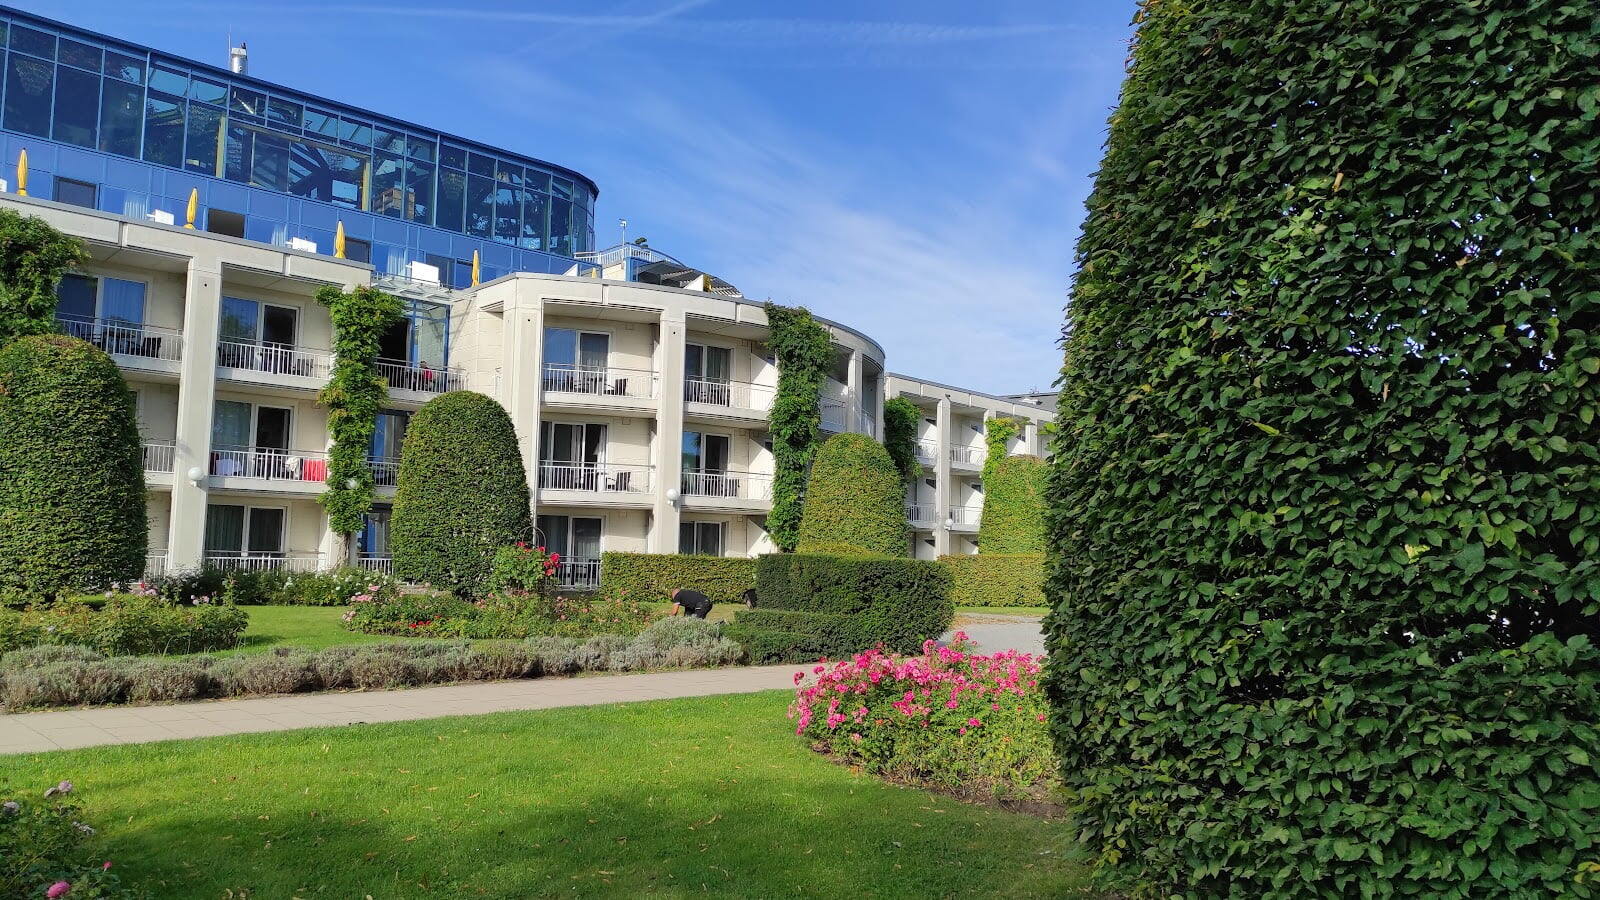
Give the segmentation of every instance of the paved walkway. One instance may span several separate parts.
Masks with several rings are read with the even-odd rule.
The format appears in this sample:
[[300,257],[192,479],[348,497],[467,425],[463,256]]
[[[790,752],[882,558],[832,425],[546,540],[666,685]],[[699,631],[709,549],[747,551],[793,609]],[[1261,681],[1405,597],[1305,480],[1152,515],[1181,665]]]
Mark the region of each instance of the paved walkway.
[[948,641],[955,631],[962,631],[985,652],[996,652],[1002,650],[1011,649],[1042,656],[1045,651],[1041,619],[1036,617],[978,614],[961,614],[966,622],[943,636]]
[[485,683],[468,683],[401,690],[305,694],[147,706],[129,706],[0,715],[0,755],[108,745],[364,723],[404,721],[447,716],[740,693],[794,687],[793,675],[802,667],[787,665],[569,678],[546,678]]

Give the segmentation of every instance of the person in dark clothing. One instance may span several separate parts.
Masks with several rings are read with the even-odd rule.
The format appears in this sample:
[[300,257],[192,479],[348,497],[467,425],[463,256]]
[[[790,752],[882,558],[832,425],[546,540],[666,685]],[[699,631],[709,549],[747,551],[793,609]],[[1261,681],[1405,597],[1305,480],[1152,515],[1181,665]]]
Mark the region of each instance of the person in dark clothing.
[[744,591],[741,596],[747,607],[753,610],[757,605],[757,594],[755,588],[749,588]]
[[691,589],[674,589],[669,595],[674,604],[668,616],[675,616],[681,614],[702,619],[706,618],[713,604],[712,600],[702,593]]

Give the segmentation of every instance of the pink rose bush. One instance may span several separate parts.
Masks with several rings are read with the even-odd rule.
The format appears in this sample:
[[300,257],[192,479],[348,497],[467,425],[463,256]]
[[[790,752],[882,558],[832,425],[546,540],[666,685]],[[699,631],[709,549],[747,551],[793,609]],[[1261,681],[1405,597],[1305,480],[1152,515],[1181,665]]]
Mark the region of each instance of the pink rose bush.
[[123,886],[109,861],[91,851],[95,829],[85,822],[82,810],[73,799],[74,784],[65,780],[42,792],[9,797],[0,803],[0,897],[37,897],[74,900],[93,898],[143,898],[148,894]]
[[850,659],[816,664],[809,675],[796,673],[796,695],[788,714],[796,723],[796,733],[820,750],[860,764],[869,771],[894,778],[947,787],[986,785],[1000,794],[1032,794],[1055,784],[1056,770],[1045,722],[1047,707],[1040,683],[1041,662],[1032,655],[1009,650],[986,656],[970,652],[967,637],[959,632],[950,647],[926,641],[922,655],[904,656],[871,649]]

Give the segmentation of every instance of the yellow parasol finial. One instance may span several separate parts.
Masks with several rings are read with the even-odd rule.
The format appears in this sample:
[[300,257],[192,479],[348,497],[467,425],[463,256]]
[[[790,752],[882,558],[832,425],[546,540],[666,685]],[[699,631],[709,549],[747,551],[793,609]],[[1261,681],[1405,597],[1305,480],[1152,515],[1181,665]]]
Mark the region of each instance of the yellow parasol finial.
[[28,156],[25,148],[20,151],[17,167],[17,179],[18,187],[17,192],[19,196],[27,196]]
[[195,227],[195,222],[198,211],[198,188],[193,188],[189,197],[186,210],[186,220],[185,229],[193,230]]
[[471,273],[471,284],[474,286],[479,285],[481,276],[480,259],[480,254],[478,250],[474,250]]
[[342,220],[338,220],[333,246],[335,258],[346,259],[346,239],[344,226]]

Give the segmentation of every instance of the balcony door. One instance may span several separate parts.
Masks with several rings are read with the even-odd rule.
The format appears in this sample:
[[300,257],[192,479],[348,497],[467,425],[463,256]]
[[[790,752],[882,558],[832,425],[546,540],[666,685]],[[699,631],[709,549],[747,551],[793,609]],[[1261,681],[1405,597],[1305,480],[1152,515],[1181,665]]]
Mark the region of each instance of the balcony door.
[[727,406],[731,405],[731,362],[732,352],[729,348],[692,344],[685,345],[685,401]]
[[610,343],[610,335],[606,333],[554,327],[546,327],[544,334],[543,354],[546,390],[596,394],[606,393]]
[[739,497],[739,477],[727,474],[731,450],[731,439],[726,435],[685,431],[683,435],[682,456],[682,492],[689,495],[720,497]]
[[540,459],[540,487],[562,490],[598,490],[601,483],[601,472],[605,459],[607,425],[595,423],[566,423],[545,421],[541,424]]
[[722,556],[724,549],[724,524],[719,522],[680,522],[680,540],[679,553],[686,555]]
[[205,524],[204,547],[206,557],[271,556],[282,556],[284,552],[285,524],[285,509],[276,507],[250,507],[227,504],[208,504]]
[[220,365],[276,372],[292,372],[292,357],[298,329],[298,309],[240,298],[224,297],[219,325],[219,337],[223,343],[219,351]]
[[375,506],[366,514],[363,528],[358,539],[362,558],[386,557],[390,556],[389,545],[389,533],[391,506]]
[[378,414],[369,454],[373,462],[373,472],[375,483],[381,486],[395,486],[406,431],[411,413],[400,411],[386,411]]

